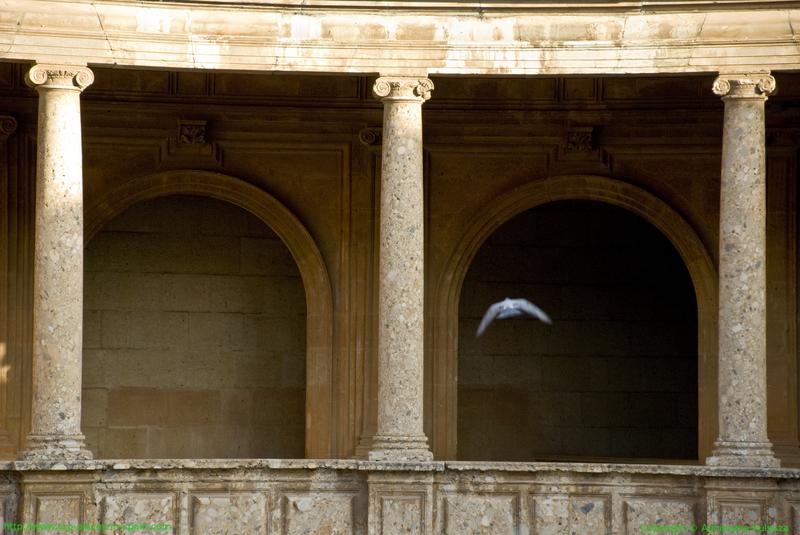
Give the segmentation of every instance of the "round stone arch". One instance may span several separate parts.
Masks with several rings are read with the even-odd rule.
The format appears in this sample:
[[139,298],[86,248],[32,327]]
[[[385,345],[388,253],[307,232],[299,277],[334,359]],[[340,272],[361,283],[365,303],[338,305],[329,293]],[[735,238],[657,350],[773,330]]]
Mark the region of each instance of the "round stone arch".
[[698,453],[700,460],[710,455],[717,432],[717,273],[708,252],[689,223],[665,202],[640,187],[608,177],[589,175],[567,175],[548,178],[520,186],[500,196],[475,216],[452,253],[435,285],[430,312],[430,336],[429,357],[426,364],[426,400],[429,436],[437,458],[457,459],[457,400],[458,314],[461,289],[469,267],[481,246],[502,224],[524,211],[550,202],[572,200],[598,201],[623,208],[639,216],[660,230],[671,242],[687,267],[694,288],[698,310]]
[[332,458],[331,422],[332,416],[332,365],[333,309],[332,290],[323,258],[312,237],[294,214],[280,202],[262,189],[230,176],[214,172],[195,170],[174,170],[135,178],[110,191],[88,207],[85,212],[84,244],[88,243],[107,223],[136,203],[168,195],[189,195],[204,196],[227,202],[250,212],[274,231],[288,248],[298,267],[305,290],[307,311],[305,425],[305,458]]

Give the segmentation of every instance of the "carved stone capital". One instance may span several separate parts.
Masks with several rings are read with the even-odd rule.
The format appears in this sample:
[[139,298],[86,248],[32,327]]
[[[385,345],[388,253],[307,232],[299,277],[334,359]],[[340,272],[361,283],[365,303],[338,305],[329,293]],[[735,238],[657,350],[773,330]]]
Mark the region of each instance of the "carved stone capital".
[[376,81],[373,87],[373,93],[376,98],[383,100],[416,101],[423,102],[430,99],[430,94],[434,87],[433,82],[427,78],[380,77]]
[[27,73],[25,77],[26,84],[31,88],[64,89],[82,91],[94,82],[94,76],[91,70],[87,66],[70,65],[36,64]]
[[713,85],[712,89],[715,94],[727,99],[760,99],[764,100],[776,90],[776,83],[774,77],[767,73],[754,73],[752,74],[722,74],[718,76]]
[[0,115],[0,141],[4,141],[9,137],[16,131],[17,127],[17,122],[15,118],[11,116],[5,115]]

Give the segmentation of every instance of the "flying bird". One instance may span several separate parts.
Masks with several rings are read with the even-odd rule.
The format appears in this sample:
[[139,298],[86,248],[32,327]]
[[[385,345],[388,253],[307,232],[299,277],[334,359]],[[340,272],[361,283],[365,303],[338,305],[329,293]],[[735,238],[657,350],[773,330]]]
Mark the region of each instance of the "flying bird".
[[476,336],[481,336],[488,326],[496,319],[505,319],[520,316],[526,314],[530,315],[538,319],[547,324],[552,324],[552,321],[546,313],[528,300],[521,298],[513,299],[507,298],[502,301],[495,303],[489,307],[482,320],[478,328]]

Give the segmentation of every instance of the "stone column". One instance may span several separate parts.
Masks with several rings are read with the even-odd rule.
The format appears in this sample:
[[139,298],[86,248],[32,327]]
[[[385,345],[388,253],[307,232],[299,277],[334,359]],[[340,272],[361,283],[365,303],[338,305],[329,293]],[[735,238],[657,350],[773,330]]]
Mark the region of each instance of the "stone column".
[[422,461],[433,459],[423,429],[423,332],[424,242],[422,105],[430,96],[433,85],[429,79],[380,77],[374,84],[373,93],[384,105],[381,177],[378,337],[378,401],[377,430],[369,454],[369,460]]
[[33,324],[33,378],[32,427],[23,456],[25,460],[92,458],[85,446],[80,424],[81,410],[83,286],[83,207],[80,93],[93,82],[93,73],[84,66],[37,64],[26,75],[26,83],[39,92],[35,229]]
[[774,78],[764,73],[751,74],[721,75],[714,81],[713,91],[724,100],[724,113],[720,203],[719,264],[719,435],[707,465],[769,467],[779,466],[767,434],[766,322],[766,221],[765,124],[764,111],[766,98],[775,88]]

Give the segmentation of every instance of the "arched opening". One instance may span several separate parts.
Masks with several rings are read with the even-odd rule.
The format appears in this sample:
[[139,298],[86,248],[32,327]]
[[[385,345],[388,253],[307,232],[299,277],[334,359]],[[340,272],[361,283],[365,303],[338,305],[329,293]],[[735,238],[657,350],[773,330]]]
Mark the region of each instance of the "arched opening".
[[300,272],[287,246],[262,220],[233,204],[207,197],[170,195],[135,203],[102,227],[87,244],[85,262],[83,428],[89,446],[99,458],[303,458],[306,354],[306,300]]
[[462,285],[473,259],[484,242],[505,222],[526,210],[551,202],[575,200],[597,201],[623,208],[647,221],[663,233],[677,250],[690,274],[697,301],[698,330],[697,335],[699,400],[698,415],[698,458],[703,459],[710,455],[717,432],[717,275],[705,246],[689,223],[668,204],[636,185],[607,177],[592,175],[564,175],[534,181],[508,191],[470,217],[470,222],[450,253],[447,262],[437,275],[429,305],[426,369],[426,429],[436,457],[443,459],[457,459],[458,315]]
[[[640,217],[622,208],[593,201],[560,201],[528,209],[502,224],[480,247],[465,277],[459,306],[458,405],[458,459],[469,460],[518,461],[541,459],[697,459],[698,401],[697,304],[691,278],[677,250],[661,232]],[[525,297],[543,307],[554,319],[551,327],[527,318],[496,321],[480,339],[474,335],[477,325],[488,305],[505,297]]]

